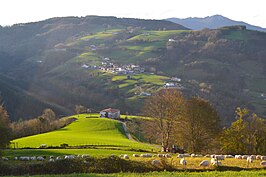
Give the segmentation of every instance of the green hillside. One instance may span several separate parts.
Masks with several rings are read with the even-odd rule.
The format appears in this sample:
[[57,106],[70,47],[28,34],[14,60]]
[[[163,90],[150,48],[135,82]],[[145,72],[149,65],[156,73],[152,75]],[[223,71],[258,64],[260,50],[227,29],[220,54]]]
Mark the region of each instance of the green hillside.
[[146,144],[137,142],[132,140],[129,140],[126,136],[122,125],[119,121],[103,118],[85,118],[92,115],[86,114],[82,114],[77,116],[77,120],[69,125],[61,129],[51,132],[36,135],[13,140],[12,143],[18,143],[19,148],[23,148],[27,147],[34,148],[38,148],[41,144],[45,144],[48,146],[59,146],[62,144],[67,144],[70,146],[76,146],[89,145],[97,147],[97,146],[109,148],[110,147],[122,149],[131,149],[129,148],[138,149],[143,149],[143,150],[152,148],[151,146]]

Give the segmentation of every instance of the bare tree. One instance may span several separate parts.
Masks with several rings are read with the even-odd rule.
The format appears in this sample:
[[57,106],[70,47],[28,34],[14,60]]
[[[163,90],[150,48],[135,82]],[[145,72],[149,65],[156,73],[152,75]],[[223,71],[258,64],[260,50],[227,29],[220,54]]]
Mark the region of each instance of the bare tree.
[[85,106],[81,105],[75,105],[75,111],[78,115],[78,117],[80,113],[84,113],[87,112],[87,108]]
[[168,148],[171,142],[174,141],[173,130],[178,128],[178,123],[181,118],[184,114],[185,106],[185,101],[183,97],[182,93],[174,89],[166,89],[162,90],[153,96],[146,100],[143,111],[145,115],[153,119],[147,124],[146,133],[149,139],[154,139],[159,143],[161,143],[163,148]]

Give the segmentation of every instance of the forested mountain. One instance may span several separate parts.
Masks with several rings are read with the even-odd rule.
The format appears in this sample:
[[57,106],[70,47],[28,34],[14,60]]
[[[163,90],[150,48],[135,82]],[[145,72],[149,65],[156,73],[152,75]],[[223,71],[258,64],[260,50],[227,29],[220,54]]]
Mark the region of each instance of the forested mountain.
[[212,15],[214,16],[210,16],[203,18],[193,17],[181,19],[179,18],[170,18],[165,20],[173,22],[179,24],[180,24],[188,28],[195,30],[201,30],[205,28],[214,29],[215,29],[226,26],[233,26],[238,25],[245,26],[248,28],[246,29],[261,31],[266,31],[266,29],[258,26],[251,25],[245,22],[232,20],[223,16],[219,15]]
[[[263,95],[266,91],[266,54],[265,50],[266,42],[266,33],[248,30],[241,26],[223,28],[212,30],[192,31],[180,25],[167,21],[132,19],[109,17],[88,16],[80,18],[76,17],[55,18],[35,23],[19,24],[9,27],[0,27],[0,62],[1,84],[0,89],[2,98],[13,120],[21,118],[31,118],[41,114],[41,109],[50,107],[60,114],[66,114],[73,112],[75,104],[83,105],[94,110],[99,110],[109,107],[120,108],[122,113],[136,114],[140,112],[143,101],[146,97],[162,88],[173,84],[175,88],[181,89],[186,96],[200,96],[210,100],[213,105],[215,105],[223,119],[223,123],[227,124],[234,119],[234,109],[238,106],[246,106],[260,115],[265,116],[266,101]],[[130,72],[126,73],[121,72],[126,68],[131,68]]]

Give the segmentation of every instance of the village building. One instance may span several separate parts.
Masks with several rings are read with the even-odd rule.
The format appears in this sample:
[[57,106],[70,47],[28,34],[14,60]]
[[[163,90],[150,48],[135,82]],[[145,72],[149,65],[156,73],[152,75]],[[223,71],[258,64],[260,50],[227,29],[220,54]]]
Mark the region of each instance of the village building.
[[119,109],[115,109],[109,108],[107,109],[103,109],[105,110],[100,111],[100,117],[102,117],[116,119],[120,118],[120,110]]

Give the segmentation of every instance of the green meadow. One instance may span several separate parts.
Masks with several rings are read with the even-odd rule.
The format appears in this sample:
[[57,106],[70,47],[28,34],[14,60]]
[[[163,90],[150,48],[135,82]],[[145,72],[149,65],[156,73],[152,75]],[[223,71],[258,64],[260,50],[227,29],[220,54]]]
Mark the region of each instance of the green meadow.
[[[87,174],[73,174],[63,175],[66,177],[182,177],[186,176],[193,177],[259,177],[266,176],[266,170],[262,170],[258,171],[238,171],[240,172],[234,171],[227,171],[221,172],[217,171],[201,172],[160,172],[140,173],[123,173],[105,174],[93,174],[95,173]],[[62,175],[37,175],[35,176],[31,176],[34,177],[58,177]]]
[[58,130],[46,133],[25,137],[18,139],[13,140],[12,143],[18,143],[19,148],[23,148],[27,147],[32,148],[38,148],[41,144],[45,144],[52,147],[58,147],[62,144],[67,144],[70,146],[82,146],[87,145],[97,147],[103,147],[121,149],[135,149],[150,150],[153,146],[135,141],[129,140],[126,136],[121,122],[105,118],[93,118],[100,115],[84,114],[77,115],[71,117],[77,117],[77,120],[65,127]]

